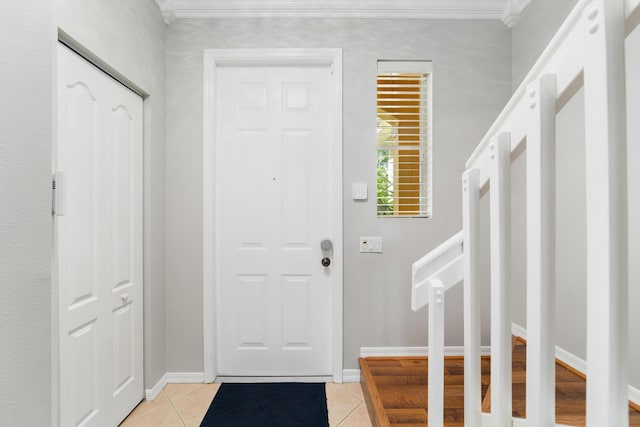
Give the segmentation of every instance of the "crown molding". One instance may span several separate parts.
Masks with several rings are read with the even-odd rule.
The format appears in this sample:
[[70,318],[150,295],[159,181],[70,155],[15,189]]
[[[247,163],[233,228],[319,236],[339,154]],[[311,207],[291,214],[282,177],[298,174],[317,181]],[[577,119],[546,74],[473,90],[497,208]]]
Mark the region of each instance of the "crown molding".
[[521,14],[524,10],[531,2],[533,0],[507,0],[507,3],[505,7],[501,19],[510,29],[516,26],[520,19]]
[[510,27],[516,24],[521,12],[533,0],[396,0],[392,3],[388,0],[156,0],[165,20],[169,24],[177,19],[195,19],[208,18],[223,19],[246,18],[367,18],[390,19],[461,19],[484,20],[501,20]]

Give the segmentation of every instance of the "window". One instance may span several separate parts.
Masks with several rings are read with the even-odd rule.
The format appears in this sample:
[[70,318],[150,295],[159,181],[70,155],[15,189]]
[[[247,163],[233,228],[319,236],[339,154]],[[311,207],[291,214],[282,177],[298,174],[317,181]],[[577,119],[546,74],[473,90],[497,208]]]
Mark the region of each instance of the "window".
[[430,61],[379,61],[377,80],[377,216],[431,217],[431,142],[432,104],[431,88],[432,70]]

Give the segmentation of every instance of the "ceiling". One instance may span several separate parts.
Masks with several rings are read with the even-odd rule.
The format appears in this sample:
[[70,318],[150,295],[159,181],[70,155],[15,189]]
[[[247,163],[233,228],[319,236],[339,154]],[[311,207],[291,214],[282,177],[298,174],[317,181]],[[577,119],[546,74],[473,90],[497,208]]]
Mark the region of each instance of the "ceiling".
[[509,27],[516,25],[520,14],[532,0],[155,0],[161,9],[165,21],[169,24],[177,19],[204,18],[276,18],[280,17],[293,18],[380,18],[391,19],[398,18],[421,19],[472,19],[501,20]]

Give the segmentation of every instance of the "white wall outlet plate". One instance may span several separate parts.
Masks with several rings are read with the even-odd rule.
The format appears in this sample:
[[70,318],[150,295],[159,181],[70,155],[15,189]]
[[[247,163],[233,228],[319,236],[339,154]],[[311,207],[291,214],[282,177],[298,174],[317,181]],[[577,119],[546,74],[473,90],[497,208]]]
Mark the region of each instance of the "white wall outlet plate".
[[382,253],[382,238],[379,236],[360,236],[360,243],[359,247],[361,253]]

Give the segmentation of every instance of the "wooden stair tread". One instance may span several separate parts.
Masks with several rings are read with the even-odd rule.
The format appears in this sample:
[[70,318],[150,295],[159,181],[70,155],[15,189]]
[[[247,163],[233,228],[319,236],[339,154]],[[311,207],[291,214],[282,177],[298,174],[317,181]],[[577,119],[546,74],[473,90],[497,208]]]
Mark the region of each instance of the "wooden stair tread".
[[[367,405],[373,425],[383,427],[408,427],[427,426],[427,407],[428,357],[374,357],[359,359],[363,381],[362,385]],[[585,379],[562,363],[556,363],[556,423],[578,426],[585,426],[586,383]],[[464,398],[464,362],[461,357],[445,358],[445,427],[463,426]],[[524,418],[526,414],[525,400],[526,390],[526,343],[521,339],[513,339],[513,416]],[[488,357],[483,357],[481,362],[482,378],[483,412],[490,412],[490,361]],[[640,427],[640,412],[630,407],[629,414],[629,426]]]

